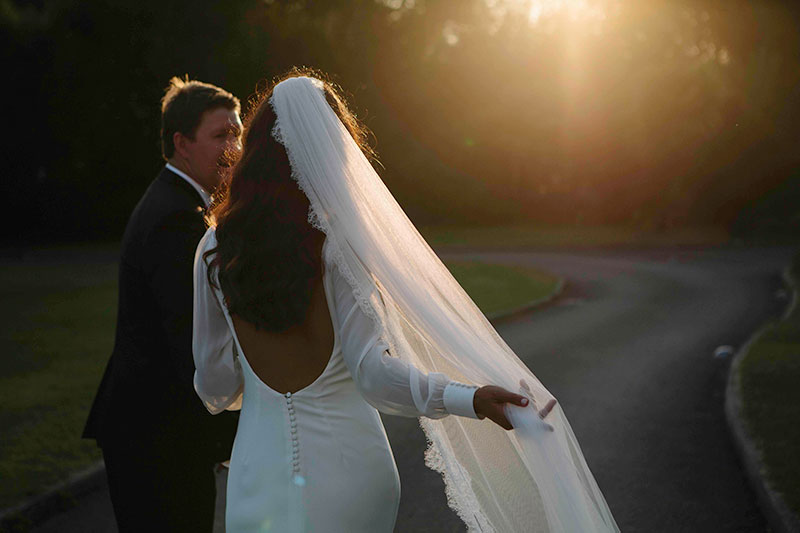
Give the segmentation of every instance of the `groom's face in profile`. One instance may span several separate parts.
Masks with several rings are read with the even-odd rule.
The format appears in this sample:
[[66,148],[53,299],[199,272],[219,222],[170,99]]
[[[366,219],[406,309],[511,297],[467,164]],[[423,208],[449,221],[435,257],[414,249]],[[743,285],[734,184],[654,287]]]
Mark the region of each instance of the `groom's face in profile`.
[[193,139],[180,133],[175,134],[175,147],[187,164],[190,176],[206,189],[212,191],[218,186],[222,176],[223,167],[227,165],[230,159],[226,154],[238,155],[241,150],[242,123],[236,110],[219,107],[204,111]]

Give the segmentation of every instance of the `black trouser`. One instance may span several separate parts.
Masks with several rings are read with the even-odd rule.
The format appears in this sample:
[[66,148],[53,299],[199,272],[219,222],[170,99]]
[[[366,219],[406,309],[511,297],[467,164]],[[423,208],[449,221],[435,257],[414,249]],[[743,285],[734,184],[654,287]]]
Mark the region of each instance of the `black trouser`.
[[213,527],[216,493],[213,461],[192,451],[191,446],[165,443],[159,447],[154,447],[153,442],[132,438],[117,438],[104,441],[102,447],[111,499],[120,533],[137,532],[212,532]]

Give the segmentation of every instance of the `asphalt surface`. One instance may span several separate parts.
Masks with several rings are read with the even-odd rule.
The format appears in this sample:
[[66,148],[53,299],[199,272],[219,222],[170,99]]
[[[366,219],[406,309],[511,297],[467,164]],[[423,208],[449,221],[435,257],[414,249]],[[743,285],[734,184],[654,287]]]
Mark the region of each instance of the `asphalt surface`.
[[[567,290],[554,304],[498,325],[499,334],[559,400],[582,447],[586,459],[622,532],[689,532],[768,531],[747,483],[729,437],[723,411],[724,386],[731,357],[715,357],[715,349],[725,344],[737,349],[767,320],[778,316],[789,300],[782,290],[781,271],[791,259],[790,248],[747,249],[568,252],[446,252],[442,257],[483,260],[540,267],[567,278]],[[441,478],[423,465],[424,438],[416,420],[385,416],[384,420],[401,476],[402,496],[396,531],[465,531],[461,521],[447,508]],[[102,490],[81,502],[77,507],[39,527],[36,532],[115,532],[108,495]]]

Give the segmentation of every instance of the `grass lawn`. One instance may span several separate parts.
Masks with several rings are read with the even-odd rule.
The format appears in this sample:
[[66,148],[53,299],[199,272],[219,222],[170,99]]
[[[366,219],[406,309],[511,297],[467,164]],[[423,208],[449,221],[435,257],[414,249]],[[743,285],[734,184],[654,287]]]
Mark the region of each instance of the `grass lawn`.
[[[800,516],[800,423],[800,304],[786,320],[771,327],[753,345],[742,361],[740,367],[741,389],[744,417],[748,430],[761,454],[767,470],[767,476],[775,490],[783,495],[787,505]],[[800,278],[800,253],[793,262],[792,275],[796,283]]]
[[453,275],[479,307],[487,315],[512,309],[547,296],[556,288],[559,278],[537,269],[531,268],[472,262],[463,262],[449,261],[445,263]]
[[[101,456],[93,441],[82,441],[80,437],[85,419],[112,348],[116,314],[116,266],[113,252],[100,253],[89,245],[78,248],[61,247],[42,257],[24,261],[0,260],[0,342],[4,348],[0,368],[0,508],[6,508],[43,491],[50,486],[98,460]],[[455,276],[486,314],[517,306],[550,294],[558,279],[533,269],[465,262],[447,263]]]
[[468,227],[439,225],[422,227],[420,231],[432,247],[442,246],[491,248],[506,247],[544,247],[551,248],[613,246],[660,246],[683,245],[717,245],[727,243],[730,237],[725,229],[713,227],[679,228],[658,232],[620,226],[541,226],[519,225]]
[[0,310],[0,342],[4,348],[0,366],[0,484],[0,507],[6,507],[34,494],[99,459],[100,454],[92,441],[81,441],[79,437],[94,394],[112,346],[116,309],[116,266],[109,261],[81,262],[75,257],[63,264],[50,264],[49,260],[5,261],[0,265],[0,296],[4,304]]

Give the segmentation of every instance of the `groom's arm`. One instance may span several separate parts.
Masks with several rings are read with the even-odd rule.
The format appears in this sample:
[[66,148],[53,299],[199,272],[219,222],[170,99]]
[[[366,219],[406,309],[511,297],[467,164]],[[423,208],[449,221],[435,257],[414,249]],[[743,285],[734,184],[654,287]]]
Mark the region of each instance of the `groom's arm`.
[[163,363],[169,365],[181,389],[185,388],[194,396],[193,384],[194,366],[192,347],[193,265],[196,248],[205,231],[200,212],[182,211],[170,215],[160,224],[151,237],[148,248],[155,255],[151,258],[154,261],[150,285],[156,305],[155,313],[166,340],[165,350],[167,357]]

